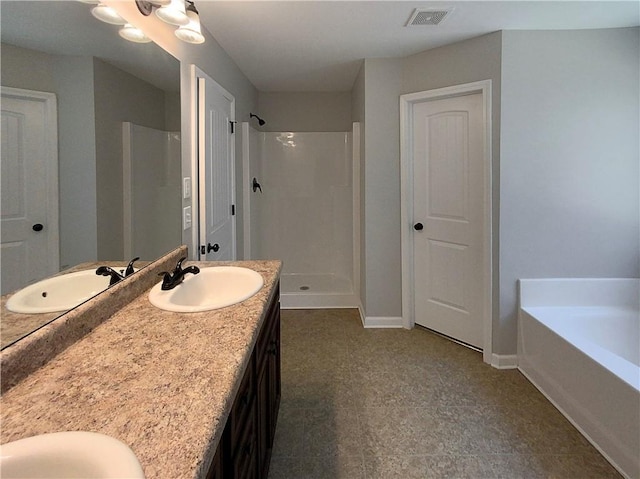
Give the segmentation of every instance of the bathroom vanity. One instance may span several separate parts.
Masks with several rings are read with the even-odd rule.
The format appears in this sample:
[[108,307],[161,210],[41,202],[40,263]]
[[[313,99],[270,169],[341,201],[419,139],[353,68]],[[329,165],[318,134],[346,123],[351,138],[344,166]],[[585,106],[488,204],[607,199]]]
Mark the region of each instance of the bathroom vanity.
[[[198,313],[176,313],[157,309],[148,300],[149,286],[136,293],[132,300],[101,320],[86,334],[73,342],[25,377],[5,386],[0,404],[2,424],[1,443],[50,432],[76,430],[99,432],[119,439],[134,451],[143,468],[146,478],[264,478],[267,474],[280,397],[280,348],[279,261],[243,261],[219,263],[210,262],[196,263],[199,267],[234,265],[249,268],[261,274],[264,280],[263,288],[249,299],[229,307]],[[36,333],[47,335],[49,325]],[[136,286],[122,284],[121,290]],[[89,321],[85,315],[79,322]]]
[[248,363],[229,415],[225,428],[207,475],[206,479],[239,478],[267,478],[281,394],[280,359],[280,317],[279,290],[276,295],[269,305],[265,320]]

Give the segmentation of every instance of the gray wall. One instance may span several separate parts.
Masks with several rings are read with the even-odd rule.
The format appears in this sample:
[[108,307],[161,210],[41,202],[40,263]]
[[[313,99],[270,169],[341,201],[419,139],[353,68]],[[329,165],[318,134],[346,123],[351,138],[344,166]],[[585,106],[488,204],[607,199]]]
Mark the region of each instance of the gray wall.
[[351,112],[351,92],[259,92],[257,110],[253,112],[265,120],[266,124],[260,127],[255,119],[251,119],[251,125],[261,131],[277,132],[282,131],[305,132],[336,132],[351,131],[352,127]]
[[97,199],[98,261],[124,257],[123,232],[123,180],[122,147],[122,122],[129,121],[139,125],[164,130],[165,126],[165,92],[125,72],[94,58],[94,77]]
[[181,131],[181,113],[180,92],[165,92],[165,131]]
[[2,86],[56,93],[56,88],[53,76],[53,66],[56,56],[33,50],[19,47],[2,42],[0,49],[2,54],[0,58],[2,67],[0,70]]
[[640,275],[639,214],[639,28],[583,31],[509,31],[503,33],[502,122],[500,269],[500,323],[497,349],[503,353],[516,353],[516,279],[521,278],[552,277],[636,277]]
[[57,97],[58,121],[60,269],[64,269],[82,262],[97,260],[95,153],[94,122],[87,120],[94,118],[93,77],[93,65],[91,57],[73,57],[49,54],[2,43],[2,85],[31,90],[53,92]]
[[363,287],[365,302],[364,307],[367,317],[385,318],[401,316],[402,300],[401,289],[400,178],[399,97],[402,85],[402,61],[398,59],[365,59],[364,66],[365,100],[364,143],[364,187],[361,191],[365,201],[364,221],[364,278]]
[[86,261],[95,261],[97,257],[97,226],[96,157],[95,118],[93,62],[91,57],[82,57],[60,56],[54,67],[54,73],[58,87],[59,102],[58,106],[59,190],[60,250],[61,270]]

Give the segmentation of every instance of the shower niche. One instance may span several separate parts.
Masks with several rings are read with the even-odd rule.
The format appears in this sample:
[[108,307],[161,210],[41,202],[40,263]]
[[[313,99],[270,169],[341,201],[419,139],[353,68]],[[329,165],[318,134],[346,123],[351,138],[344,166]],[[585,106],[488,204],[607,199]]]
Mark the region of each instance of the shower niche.
[[[243,151],[245,191],[245,257],[253,259],[280,259],[283,263],[281,282],[281,303],[283,308],[350,308],[359,306],[356,260],[358,256],[355,235],[359,230],[358,215],[358,184],[354,187],[354,177],[357,178],[357,163],[354,159],[354,136],[358,130],[350,132],[258,132],[248,124],[243,124]],[[253,188],[254,178],[261,188]]]

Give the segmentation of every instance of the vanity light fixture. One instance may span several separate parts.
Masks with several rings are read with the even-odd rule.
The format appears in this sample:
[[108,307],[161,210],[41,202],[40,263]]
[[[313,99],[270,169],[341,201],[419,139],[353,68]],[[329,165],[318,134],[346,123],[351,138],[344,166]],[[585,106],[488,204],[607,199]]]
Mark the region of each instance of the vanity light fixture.
[[[192,0],[134,0],[141,15],[148,16],[155,10],[157,17],[166,23],[180,27],[175,32],[176,36],[183,41],[193,44],[199,44],[204,43],[205,39],[201,31],[201,26],[198,12]],[[144,32],[128,22],[114,9],[100,0],[77,0],[81,2],[96,5],[90,10],[94,17],[106,23],[123,26],[119,31],[119,35],[126,40],[138,43],[148,43],[152,41]]]
[[173,25],[180,26],[187,25],[189,22],[189,18],[186,13],[185,8],[185,0],[171,0],[171,2],[167,5],[162,6],[156,10],[156,16],[165,22]]
[[152,40],[146,36],[143,31],[136,27],[128,23],[119,30],[119,35],[123,38],[130,41],[137,43],[148,43]]
[[112,7],[106,5],[101,2],[97,2],[99,3],[94,7],[91,10],[92,15],[98,19],[106,23],[116,25],[124,25],[127,23],[125,19],[120,16]]
[[197,44],[204,43],[205,39],[201,32],[201,27],[198,12],[193,1],[188,1],[188,5],[186,8],[186,13],[189,19],[189,23],[187,25],[181,26],[175,31],[175,35],[180,39],[188,43]]
[[199,14],[192,0],[156,0],[152,1],[142,0],[135,0],[138,9],[143,15],[147,16],[151,14],[154,9],[157,17],[169,24],[178,26],[175,35],[180,39],[188,43],[197,44],[204,43],[205,39],[201,31],[201,26],[199,18]]
[[145,0],[135,0],[136,5],[141,13],[146,16],[150,15],[152,12],[154,7],[159,7],[171,4],[171,0],[155,0],[151,1]]

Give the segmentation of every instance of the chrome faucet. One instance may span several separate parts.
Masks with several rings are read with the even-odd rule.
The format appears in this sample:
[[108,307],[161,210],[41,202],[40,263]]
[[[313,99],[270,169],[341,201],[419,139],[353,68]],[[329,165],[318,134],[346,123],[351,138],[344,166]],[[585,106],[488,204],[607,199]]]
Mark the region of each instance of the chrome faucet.
[[171,272],[163,272],[158,274],[163,277],[161,289],[164,290],[170,290],[174,288],[184,281],[184,277],[187,273],[198,274],[200,271],[198,267],[194,265],[182,269],[182,263],[186,258],[185,256],[178,261],[175,269]]

